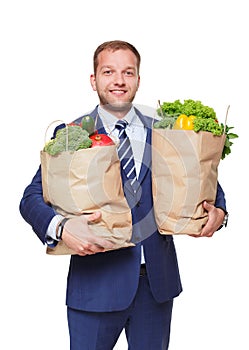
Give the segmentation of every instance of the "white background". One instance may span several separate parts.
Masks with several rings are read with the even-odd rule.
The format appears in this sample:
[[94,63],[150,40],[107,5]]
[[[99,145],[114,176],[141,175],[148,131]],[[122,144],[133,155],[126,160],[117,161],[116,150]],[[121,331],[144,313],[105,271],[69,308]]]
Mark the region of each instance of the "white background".
[[[0,308],[1,326],[0,348],[5,350],[22,349],[69,349],[65,302],[65,293],[68,257],[53,257],[45,255],[45,249],[27,224],[20,216],[18,206],[24,189],[31,180],[39,164],[39,152],[43,145],[45,131],[49,123],[57,119],[69,121],[92,109],[98,102],[96,94],[91,90],[89,77],[92,72],[92,56],[95,49],[103,41],[117,39],[127,40],[134,44],[141,53],[141,87],[134,102],[157,108],[157,100],[170,101],[177,99],[198,99],[215,109],[220,121],[224,121],[227,106],[230,105],[228,123],[240,137],[234,141],[231,154],[219,165],[219,180],[226,193],[227,204],[230,214],[229,226],[224,230],[217,232],[212,239],[197,239],[183,236],[175,238],[184,291],[175,302],[172,325],[170,350],[249,350],[248,327],[248,203],[248,175],[245,167],[248,156],[246,146],[248,122],[248,36],[249,28],[246,1],[193,0],[151,1],[107,1],[21,0],[7,0],[0,3],[0,26],[1,44],[0,65],[1,165],[1,271]],[[123,334],[115,349],[122,350],[127,348]]]

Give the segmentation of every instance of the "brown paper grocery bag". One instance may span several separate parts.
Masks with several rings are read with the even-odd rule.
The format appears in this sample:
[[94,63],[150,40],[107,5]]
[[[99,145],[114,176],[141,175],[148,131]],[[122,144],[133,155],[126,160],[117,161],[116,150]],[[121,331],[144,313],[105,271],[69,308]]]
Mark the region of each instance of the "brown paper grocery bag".
[[[115,245],[115,249],[131,246],[135,245],[130,242],[132,234],[132,223],[131,212],[123,193],[122,182],[120,174],[120,164],[116,150],[116,145],[112,146],[102,146],[79,150],[74,152],[67,151],[63,152],[56,156],[52,156],[41,150],[41,162],[43,194],[45,201],[51,204],[58,213],[66,217],[70,217],[96,211],[101,211],[102,215],[101,221],[90,225],[90,228],[93,234],[108,239]],[[64,244],[63,242],[59,242],[55,248],[47,248],[47,253],[52,254],[74,254]]]
[[204,200],[214,204],[216,196],[218,172],[218,165],[221,157],[226,135],[216,136],[209,132],[196,132],[189,130],[153,129],[152,136],[152,185],[154,204],[155,218],[160,234],[189,234],[198,235],[207,221],[207,215],[202,206]]

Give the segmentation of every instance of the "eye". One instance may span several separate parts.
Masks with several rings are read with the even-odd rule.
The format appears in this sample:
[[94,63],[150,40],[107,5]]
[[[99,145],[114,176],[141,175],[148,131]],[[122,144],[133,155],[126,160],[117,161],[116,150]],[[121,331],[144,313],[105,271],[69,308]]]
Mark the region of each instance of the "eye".
[[129,70],[124,73],[128,76],[133,76],[134,74],[134,72],[130,70]]
[[113,72],[109,69],[107,69],[103,71],[103,74],[106,75],[111,75],[112,73]]

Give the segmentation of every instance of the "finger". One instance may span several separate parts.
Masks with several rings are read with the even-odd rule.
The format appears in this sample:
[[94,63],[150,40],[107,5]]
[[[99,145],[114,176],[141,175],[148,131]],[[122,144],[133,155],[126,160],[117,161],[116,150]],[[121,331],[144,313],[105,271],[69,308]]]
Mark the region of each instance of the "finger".
[[201,232],[200,236],[203,237],[212,237],[214,232],[213,231],[210,226],[210,228],[208,227],[204,227],[202,231]]
[[102,247],[94,244],[84,244],[82,247],[82,253],[84,253],[84,255],[92,255],[98,253],[106,251],[104,250],[106,249]]
[[99,220],[101,217],[101,212],[99,211],[97,211],[88,215],[87,216],[86,218],[88,223],[89,223]]
[[81,256],[83,256],[90,255],[94,253],[90,248],[90,245],[86,244],[79,246],[77,250],[77,254]]
[[200,234],[196,235],[192,234],[188,234],[188,236],[195,238],[198,238],[202,236]]
[[201,237],[205,237],[209,238],[213,236],[213,232],[209,232],[211,233],[202,234]]
[[98,238],[95,237],[95,238],[91,240],[91,244],[92,242],[94,246],[101,250],[112,249],[114,248],[114,244],[110,241],[106,239]]

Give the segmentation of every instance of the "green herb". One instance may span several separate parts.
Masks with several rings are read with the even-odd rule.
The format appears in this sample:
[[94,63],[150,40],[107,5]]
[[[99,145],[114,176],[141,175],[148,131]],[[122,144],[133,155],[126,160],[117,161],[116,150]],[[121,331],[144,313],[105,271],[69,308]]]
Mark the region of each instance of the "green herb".
[[[237,134],[229,132],[230,130],[234,128],[235,127],[232,127],[226,126],[225,130],[226,138],[223,150],[221,159],[224,159],[227,155],[231,153],[231,147],[233,143],[231,140],[239,137]],[[224,125],[222,124],[221,124],[223,128],[224,130]]]

